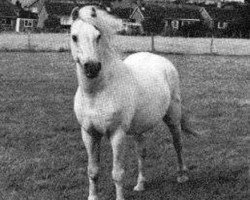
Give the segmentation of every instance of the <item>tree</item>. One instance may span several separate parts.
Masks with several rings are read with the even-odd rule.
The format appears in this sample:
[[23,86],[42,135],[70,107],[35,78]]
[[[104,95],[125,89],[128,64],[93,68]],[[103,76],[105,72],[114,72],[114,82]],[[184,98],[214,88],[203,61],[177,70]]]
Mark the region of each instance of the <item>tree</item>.
[[164,17],[165,17],[165,13],[164,8],[163,8],[159,6],[150,6],[145,8],[148,16],[142,23],[143,28],[146,33],[149,33],[154,35],[157,34],[161,34],[163,30],[163,28],[165,24]]
[[250,0],[246,0],[244,1],[246,4],[250,4]]
[[154,35],[161,34],[163,30],[163,28],[165,24],[164,18],[165,16],[165,9],[159,6],[151,6],[149,7],[144,7],[146,15],[148,15],[148,17],[144,20],[142,21],[142,25],[145,33],[151,35],[152,47],[152,51],[155,51],[154,44]]
[[211,31],[211,29],[203,23],[201,22],[195,22],[195,23],[182,26],[179,30],[179,34],[185,37],[204,37],[212,34]]
[[60,28],[60,22],[59,18],[58,18],[54,16],[49,16],[48,19],[46,19],[44,23],[44,27],[48,30],[54,32],[59,32]]

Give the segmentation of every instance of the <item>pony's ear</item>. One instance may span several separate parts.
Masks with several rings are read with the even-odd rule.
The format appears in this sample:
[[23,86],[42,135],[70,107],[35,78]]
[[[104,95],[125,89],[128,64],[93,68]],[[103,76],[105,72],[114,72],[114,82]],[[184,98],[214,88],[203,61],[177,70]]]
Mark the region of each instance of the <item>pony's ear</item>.
[[71,17],[74,22],[79,16],[79,12],[80,8],[79,7],[75,7],[72,11],[71,13]]

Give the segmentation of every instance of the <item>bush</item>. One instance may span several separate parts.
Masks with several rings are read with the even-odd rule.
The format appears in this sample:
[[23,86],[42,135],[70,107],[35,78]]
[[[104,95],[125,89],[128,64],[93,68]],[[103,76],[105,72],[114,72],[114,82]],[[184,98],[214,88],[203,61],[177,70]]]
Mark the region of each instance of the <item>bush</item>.
[[60,25],[61,27],[60,23],[60,19],[56,17],[52,16],[49,16],[48,19],[45,20],[44,24],[44,28],[50,32],[60,32]]
[[165,15],[165,13],[164,9],[158,6],[153,6],[151,7],[144,8],[148,11],[147,12],[149,17],[145,19],[142,23],[143,28],[145,33],[149,35],[149,34],[151,35],[162,34],[165,23],[164,19]]
[[244,38],[250,38],[250,25],[249,21],[241,20],[243,21],[237,21],[233,23],[229,24],[229,25],[222,33],[223,36],[231,37]]
[[200,22],[198,22],[191,24],[182,26],[179,30],[179,34],[185,37],[204,37],[208,35],[211,35],[212,34],[211,31],[204,23]]

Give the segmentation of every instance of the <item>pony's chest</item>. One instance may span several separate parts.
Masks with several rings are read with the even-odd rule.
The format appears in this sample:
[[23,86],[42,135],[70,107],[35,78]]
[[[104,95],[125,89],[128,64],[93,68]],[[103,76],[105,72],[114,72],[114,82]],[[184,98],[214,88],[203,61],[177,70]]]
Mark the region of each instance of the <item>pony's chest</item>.
[[95,102],[91,102],[86,100],[81,99],[76,93],[75,102],[75,111],[77,118],[79,122],[83,127],[87,128],[90,126],[94,126],[97,131],[104,133],[111,130],[116,128],[120,123],[121,122],[122,114],[120,106],[115,102],[110,99],[96,99]]

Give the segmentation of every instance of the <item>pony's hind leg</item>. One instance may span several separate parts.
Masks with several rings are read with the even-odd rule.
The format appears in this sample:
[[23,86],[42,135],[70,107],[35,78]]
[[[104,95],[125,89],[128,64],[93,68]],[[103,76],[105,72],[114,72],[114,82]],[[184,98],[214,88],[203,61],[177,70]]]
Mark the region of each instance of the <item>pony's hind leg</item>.
[[82,137],[85,147],[87,151],[88,157],[88,167],[89,187],[89,195],[88,200],[98,200],[98,178],[99,172],[100,152],[100,147],[101,137],[97,131],[92,130],[88,132],[86,131],[82,128]]
[[146,154],[146,148],[144,146],[144,138],[141,134],[140,136],[136,136],[134,137],[135,141],[136,150],[138,162],[138,173],[137,184],[134,188],[135,191],[142,191],[146,188],[144,188],[144,184],[146,180],[145,176],[144,175],[144,165]]
[[184,161],[182,155],[181,133],[181,106],[180,101],[175,101],[177,102],[171,102],[171,104],[166,115],[164,116],[163,120],[167,125],[168,126],[171,133],[172,134],[173,142],[174,147],[177,154],[178,166],[178,174],[177,181],[181,183],[187,181],[188,179],[187,173],[187,169],[184,163]]

